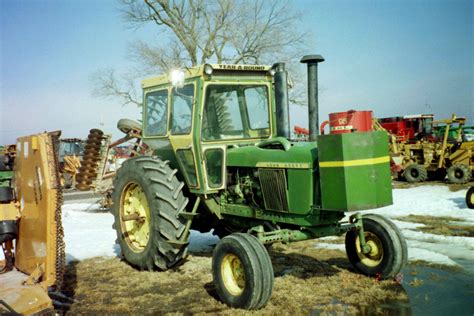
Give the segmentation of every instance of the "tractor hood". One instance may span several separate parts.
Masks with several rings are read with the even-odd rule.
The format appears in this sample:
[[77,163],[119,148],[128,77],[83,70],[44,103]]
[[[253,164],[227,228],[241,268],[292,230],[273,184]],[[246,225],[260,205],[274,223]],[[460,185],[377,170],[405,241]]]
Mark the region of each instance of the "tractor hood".
[[248,146],[229,148],[227,152],[227,166],[246,167],[282,168],[295,169],[313,169],[317,158],[317,142],[298,142],[292,143],[280,137],[272,139]]

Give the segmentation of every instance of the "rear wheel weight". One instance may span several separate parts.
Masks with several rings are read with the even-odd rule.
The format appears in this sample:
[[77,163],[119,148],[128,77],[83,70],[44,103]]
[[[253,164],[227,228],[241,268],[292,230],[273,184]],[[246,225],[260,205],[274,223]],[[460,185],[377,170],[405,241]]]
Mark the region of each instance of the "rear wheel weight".
[[364,232],[367,244],[372,248],[368,254],[364,254],[360,248],[358,232],[354,230],[347,232],[345,241],[346,251],[349,260],[356,270],[368,276],[379,276],[383,279],[394,278],[400,271],[407,262],[407,247],[405,239],[397,227],[389,220],[379,215],[372,214],[368,214],[363,217]]
[[112,195],[113,204],[112,209],[114,217],[114,227],[117,232],[117,240],[121,248],[123,256],[128,263],[142,270],[146,269],[151,270],[155,267],[165,270],[175,265],[185,257],[187,245],[187,236],[183,236],[185,228],[186,220],[178,215],[186,206],[188,200],[179,189],[180,183],[175,176],[172,169],[165,163],[158,159],[148,157],[144,158],[139,156],[126,161],[118,171],[114,183],[114,191]]
[[240,233],[234,233],[224,238],[219,242],[214,250],[212,263],[213,281],[219,298],[226,304],[232,307],[247,309],[258,309],[262,307],[267,303],[271,296],[274,280],[273,269],[269,255],[265,248],[256,237],[248,234]]

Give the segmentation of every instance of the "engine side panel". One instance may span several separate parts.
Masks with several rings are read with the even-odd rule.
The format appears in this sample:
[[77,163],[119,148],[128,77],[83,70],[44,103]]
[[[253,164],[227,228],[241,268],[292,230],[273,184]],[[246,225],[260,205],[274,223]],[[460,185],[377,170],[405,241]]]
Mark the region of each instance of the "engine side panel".
[[230,148],[227,153],[227,166],[229,170],[233,170],[241,168],[254,170],[255,174],[255,180],[261,188],[264,206],[262,202],[261,208],[266,210],[298,214],[309,214],[312,210],[312,206],[320,200],[314,198],[315,194],[314,176],[316,171],[313,168],[317,155],[317,149],[314,143],[297,143],[292,145],[288,150],[276,149],[260,148],[256,146],[248,146],[236,148]]

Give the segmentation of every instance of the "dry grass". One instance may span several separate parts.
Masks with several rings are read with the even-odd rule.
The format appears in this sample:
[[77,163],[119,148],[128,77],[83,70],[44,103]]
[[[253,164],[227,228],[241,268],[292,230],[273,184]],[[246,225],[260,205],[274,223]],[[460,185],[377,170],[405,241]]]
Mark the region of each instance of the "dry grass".
[[461,225],[456,223],[459,219],[451,217],[439,217],[419,215],[410,215],[408,216],[396,218],[402,221],[418,223],[427,225],[422,227],[417,228],[417,230],[424,232],[441,235],[455,236],[459,236],[474,237],[474,226]]
[[186,262],[173,270],[162,272],[137,271],[117,258],[94,258],[70,264],[67,271],[64,291],[78,301],[67,312],[73,314],[200,314],[207,313],[229,315],[265,314],[306,314],[310,313],[327,314],[355,314],[367,307],[387,300],[407,302],[407,295],[399,284],[393,281],[379,281],[351,272],[345,253],[335,250],[316,249],[311,246],[314,241],[295,243],[290,246],[278,244],[273,246],[270,251],[275,273],[275,284],[272,298],[264,309],[257,311],[244,311],[229,308],[218,300],[212,283],[211,268],[211,253],[195,253],[188,256]]

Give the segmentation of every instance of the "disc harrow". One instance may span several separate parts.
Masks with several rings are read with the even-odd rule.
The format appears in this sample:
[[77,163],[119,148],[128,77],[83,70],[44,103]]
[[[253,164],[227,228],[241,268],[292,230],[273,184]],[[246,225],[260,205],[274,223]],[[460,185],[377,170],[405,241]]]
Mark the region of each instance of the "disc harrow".
[[76,188],[82,191],[90,190],[93,184],[97,177],[99,171],[98,168],[100,164],[103,141],[105,139],[104,134],[101,130],[97,129],[91,129],[86,142],[85,149],[81,166],[78,173],[76,177]]

